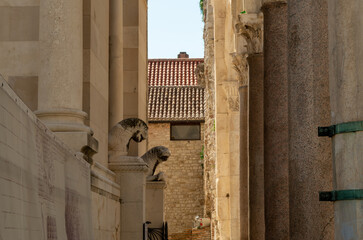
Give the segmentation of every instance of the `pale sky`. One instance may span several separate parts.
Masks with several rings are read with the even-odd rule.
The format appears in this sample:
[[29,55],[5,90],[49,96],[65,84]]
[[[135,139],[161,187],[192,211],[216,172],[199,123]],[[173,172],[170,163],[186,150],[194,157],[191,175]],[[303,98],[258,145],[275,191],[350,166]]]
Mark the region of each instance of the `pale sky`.
[[187,52],[190,58],[203,58],[204,54],[203,31],[204,24],[199,6],[199,0],[148,0],[148,6],[149,10],[148,15],[148,55],[149,59],[156,58],[177,58],[178,52]]

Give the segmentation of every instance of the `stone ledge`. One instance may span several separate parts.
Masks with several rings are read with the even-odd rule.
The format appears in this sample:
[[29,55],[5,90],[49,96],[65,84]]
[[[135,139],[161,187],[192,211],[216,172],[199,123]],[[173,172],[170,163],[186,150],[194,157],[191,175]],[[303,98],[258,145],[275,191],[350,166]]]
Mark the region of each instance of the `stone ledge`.
[[113,161],[109,163],[109,167],[112,171],[119,172],[147,172],[149,168],[149,167],[140,157],[124,156],[117,156],[119,157],[113,159]]
[[120,186],[111,179],[107,177],[109,176],[115,178],[115,173],[114,173],[101,165],[97,162],[95,162],[91,171],[91,185],[92,191],[93,191],[110,198],[114,200],[116,196],[117,197],[120,198]]
[[168,186],[167,185],[165,181],[147,181],[146,184],[146,188],[149,189],[164,189]]
[[91,187],[91,191],[96,193],[102,196],[104,196],[112,200],[116,201],[120,203],[122,203],[122,199],[118,196],[108,192],[102,189],[96,187],[92,185]]

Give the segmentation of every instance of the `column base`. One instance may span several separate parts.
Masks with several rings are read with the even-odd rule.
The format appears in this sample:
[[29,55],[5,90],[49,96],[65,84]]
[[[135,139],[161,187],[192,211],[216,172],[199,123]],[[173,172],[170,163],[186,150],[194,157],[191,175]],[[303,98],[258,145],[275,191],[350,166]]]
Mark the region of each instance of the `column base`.
[[84,155],[84,159],[91,164],[93,163],[92,156],[98,152],[98,142],[93,136],[92,138],[93,133],[92,129],[84,124],[85,120],[88,114],[78,109],[54,108],[56,109],[44,110],[38,110],[34,112],[39,119],[59,138],[72,150],[76,152],[82,152]]
[[90,127],[85,125],[84,123],[87,116],[87,113],[77,109],[70,109],[60,108],[58,109],[42,110],[38,110],[34,112],[39,119],[53,132],[85,132],[93,136],[93,132]]

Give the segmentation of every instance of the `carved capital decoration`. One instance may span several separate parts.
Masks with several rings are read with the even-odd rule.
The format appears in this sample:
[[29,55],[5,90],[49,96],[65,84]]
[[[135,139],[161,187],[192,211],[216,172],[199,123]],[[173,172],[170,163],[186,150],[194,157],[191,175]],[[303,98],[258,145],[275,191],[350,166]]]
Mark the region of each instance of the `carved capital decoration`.
[[247,59],[248,55],[246,54],[242,54],[234,53],[230,55],[232,55],[232,59],[233,69],[236,70],[236,71],[238,75],[239,85],[242,86],[247,86],[248,84],[248,63]]
[[236,27],[236,30],[237,34],[241,35],[246,41],[247,45],[246,46],[248,55],[249,54],[258,54],[263,52],[263,19],[262,14],[242,14],[238,16],[238,22],[235,27]]

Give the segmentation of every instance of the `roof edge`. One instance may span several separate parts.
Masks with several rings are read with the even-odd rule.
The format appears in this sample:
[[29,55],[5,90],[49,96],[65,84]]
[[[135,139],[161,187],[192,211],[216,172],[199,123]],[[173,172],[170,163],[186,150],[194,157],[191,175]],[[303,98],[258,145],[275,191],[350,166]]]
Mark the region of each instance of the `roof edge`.
[[148,59],[148,61],[204,61],[204,58],[159,58],[157,59]]

